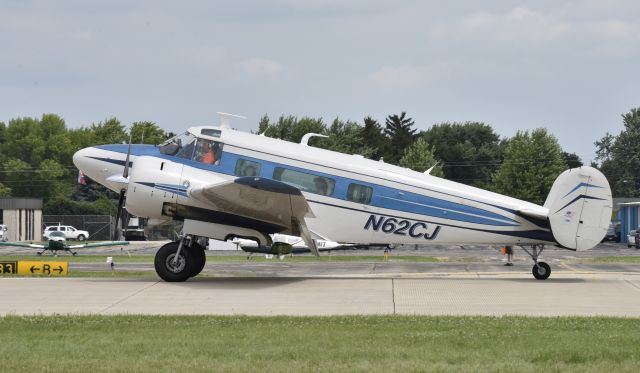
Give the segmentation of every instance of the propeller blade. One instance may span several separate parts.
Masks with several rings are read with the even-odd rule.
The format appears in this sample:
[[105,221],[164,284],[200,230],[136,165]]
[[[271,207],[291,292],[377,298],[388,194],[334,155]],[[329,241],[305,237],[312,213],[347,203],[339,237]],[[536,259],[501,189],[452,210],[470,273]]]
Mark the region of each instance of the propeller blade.
[[126,190],[122,189],[120,193],[117,212],[115,221],[114,230],[112,237],[112,238],[115,242],[118,238],[118,225],[122,211],[123,205],[124,203]]
[[[125,198],[126,188],[122,188],[120,192],[117,214],[116,215],[114,231],[112,237],[114,241],[118,239],[118,224],[121,216]],[[129,141],[127,154],[124,167],[122,178],[120,181],[123,181],[123,186],[127,186],[124,182],[128,183],[129,169],[131,150],[132,139],[132,135],[130,132],[130,137]]]
[[124,178],[128,178],[129,170],[129,166],[131,150],[132,139],[132,135],[130,133],[130,137],[129,141],[127,154],[124,167],[123,176]]

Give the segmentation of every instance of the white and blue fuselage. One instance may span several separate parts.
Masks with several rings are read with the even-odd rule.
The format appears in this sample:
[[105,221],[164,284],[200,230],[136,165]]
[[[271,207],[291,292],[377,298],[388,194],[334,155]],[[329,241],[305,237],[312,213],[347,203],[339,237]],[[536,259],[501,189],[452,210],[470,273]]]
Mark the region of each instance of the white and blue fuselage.
[[[226,227],[233,226],[261,231],[278,230],[254,216],[232,216],[228,208],[222,212],[214,205],[205,205],[190,195],[190,189],[229,181],[247,176],[245,171],[250,167],[250,177],[274,180],[291,185],[300,190],[312,212],[305,219],[306,225],[315,238],[344,243],[369,244],[547,244],[556,242],[547,219],[548,208],[411,170],[353,155],[349,155],[219,127],[193,127],[188,132],[198,139],[214,141],[220,146],[215,163],[204,163],[193,155],[174,155],[161,152],[161,146],[131,145],[130,179],[125,187],[112,176],[122,174],[128,149],[127,145],[102,145],[84,149],[74,154],[74,162],[79,169],[92,179],[116,191],[127,188],[127,210],[136,215],[153,219],[193,219]],[[217,232],[212,238],[222,238]]]

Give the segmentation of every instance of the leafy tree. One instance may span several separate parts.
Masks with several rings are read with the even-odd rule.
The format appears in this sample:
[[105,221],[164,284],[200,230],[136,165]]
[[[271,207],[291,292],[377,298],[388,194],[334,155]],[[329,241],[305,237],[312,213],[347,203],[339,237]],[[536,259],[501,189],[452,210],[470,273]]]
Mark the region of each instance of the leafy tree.
[[567,167],[571,168],[575,168],[583,166],[583,163],[581,159],[577,154],[565,152],[563,150],[562,154],[566,164],[567,164]]
[[607,178],[612,188],[613,196],[618,197],[639,197],[640,195],[640,162],[640,108],[633,108],[629,112],[622,115],[624,128],[616,137],[608,133],[600,140],[595,142],[597,149],[596,153],[600,168]]
[[[75,129],[67,129],[64,120],[55,114],[45,114],[40,118],[19,118],[11,119],[8,124],[0,123],[0,162],[3,171],[0,175],[0,196],[31,197],[41,197],[49,207],[49,213],[62,213],[51,210],[51,206],[65,206],[64,203],[51,204],[50,202],[68,200],[76,188],[76,170],[72,162],[72,156],[79,149],[90,146],[109,143],[118,143],[128,140],[128,136],[119,121],[114,118],[86,127]],[[92,197],[90,209],[95,213],[100,213],[95,209],[103,208],[103,213],[114,210],[103,201],[109,201],[113,195],[105,187],[96,188],[97,195]],[[156,126],[150,133],[154,136],[158,133]],[[90,208],[85,205],[84,210]]]
[[111,144],[116,144],[126,142],[130,139],[128,135],[125,131],[124,127],[118,119],[114,118],[110,118],[102,122],[96,124],[92,124],[90,128],[90,132],[92,135],[92,145]]
[[137,144],[151,144],[156,145],[161,143],[167,139],[167,135],[164,130],[157,126],[154,122],[146,121],[139,121],[133,123],[130,130],[131,138],[132,143]]
[[307,117],[298,118],[293,116],[280,116],[277,122],[271,123],[268,117],[266,115],[261,118],[259,125],[259,133],[263,134],[268,137],[276,138],[288,141],[299,143],[303,136],[308,133],[319,133],[321,134],[325,131],[326,127],[321,118],[316,119]]
[[479,187],[485,189],[490,187],[493,175],[497,170],[502,160],[502,153],[504,144],[501,143],[500,138],[490,126],[480,122],[452,123],[445,122],[433,126],[420,134],[434,150],[435,157],[444,162],[443,169],[445,178],[458,182]]
[[444,175],[441,164],[436,161],[433,150],[424,139],[418,139],[408,148],[406,150],[399,162],[400,166],[414,170],[414,171],[423,172],[433,166],[435,166],[430,175],[441,177]]
[[8,187],[1,183],[0,184],[0,197],[11,197],[11,192],[12,192],[11,188]]
[[567,168],[562,154],[562,150],[555,137],[547,133],[546,129],[539,128],[532,131],[518,131],[516,135],[510,139],[505,150],[504,161],[494,177],[494,191],[537,204],[543,204],[553,183],[559,174]]
[[378,160],[385,157],[389,149],[388,140],[385,136],[382,128],[378,122],[369,116],[364,118],[364,124],[362,136],[365,143],[372,149],[370,156],[371,159]]
[[355,122],[347,121],[346,122],[336,118],[331,125],[325,130],[323,134],[329,136],[328,138],[322,138],[318,140],[318,147],[347,154],[356,154],[368,157],[372,154],[373,150],[365,141],[363,137],[363,128]]
[[108,199],[117,200],[119,196],[118,194],[87,177],[85,180],[85,184],[76,184],[74,191],[68,196],[72,200],[82,202],[93,202],[103,197],[107,197]]
[[384,132],[389,140],[389,150],[387,154],[388,158],[384,162],[396,164],[404,153],[405,149],[411,145],[415,141],[416,135],[416,129],[412,128],[415,123],[411,118],[406,117],[406,112],[402,112],[400,116],[394,114],[387,117],[385,122],[386,126]]
[[75,201],[62,197],[58,197],[45,201],[43,208],[43,213],[49,215],[105,215],[103,214],[115,215],[117,208],[113,202],[106,197],[102,197],[93,202],[83,202]]
[[4,172],[3,177],[3,183],[12,188],[12,197],[24,197],[33,196],[37,195],[33,191],[33,173],[34,171],[28,163],[20,159],[10,158],[3,165]]
[[44,158],[46,151],[46,138],[44,133],[41,129],[39,120],[34,118],[17,118],[9,121],[9,124],[5,132],[5,140],[0,146],[0,151],[5,155],[6,159],[11,158],[18,159],[30,165],[38,165]]

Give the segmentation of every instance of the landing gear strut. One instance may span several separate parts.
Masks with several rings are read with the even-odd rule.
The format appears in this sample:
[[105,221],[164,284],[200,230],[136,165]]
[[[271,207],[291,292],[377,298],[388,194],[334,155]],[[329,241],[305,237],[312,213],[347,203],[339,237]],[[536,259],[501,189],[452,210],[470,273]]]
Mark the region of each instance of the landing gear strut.
[[206,258],[204,248],[197,244],[193,237],[187,236],[178,241],[168,243],[161,247],[156,254],[154,263],[157,274],[164,280],[168,282],[182,282],[200,273],[204,267],[206,262]]
[[524,247],[521,248],[534,260],[534,265],[532,269],[532,273],[535,278],[539,280],[545,280],[549,277],[551,273],[551,269],[549,265],[545,262],[538,262],[538,258],[542,253],[544,249],[544,245],[533,245],[531,253]]

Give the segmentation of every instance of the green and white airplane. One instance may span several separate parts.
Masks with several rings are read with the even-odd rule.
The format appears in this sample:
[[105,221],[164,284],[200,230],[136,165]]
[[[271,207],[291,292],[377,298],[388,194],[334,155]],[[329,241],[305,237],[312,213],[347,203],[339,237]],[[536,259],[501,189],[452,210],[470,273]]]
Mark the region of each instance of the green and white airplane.
[[36,254],[41,256],[44,252],[48,251],[57,256],[57,251],[63,251],[70,252],[74,257],[77,253],[76,249],[96,247],[114,246],[123,245],[127,245],[130,243],[126,241],[110,241],[86,244],[68,245],[63,232],[50,232],[49,238],[45,244],[41,244],[20,242],[0,242],[0,246],[22,247],[43,249]]

